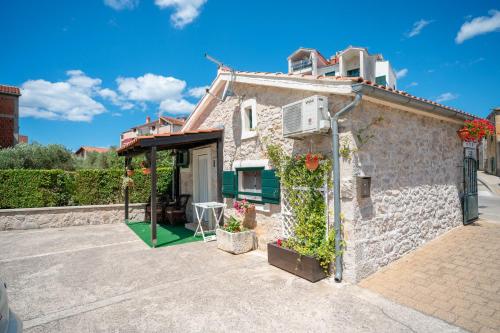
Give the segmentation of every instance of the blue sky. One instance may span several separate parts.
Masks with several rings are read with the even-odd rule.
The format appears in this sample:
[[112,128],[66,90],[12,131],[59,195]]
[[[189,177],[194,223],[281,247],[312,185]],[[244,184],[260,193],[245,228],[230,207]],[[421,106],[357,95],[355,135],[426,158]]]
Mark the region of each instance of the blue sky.
[[456,1],[357,1],[355,6],[346,1],[308,1],[136,0],[37,1],[1,1],[0,28],[2,32],[2,51],[0,55],[0,84],[22,86],[20,132],[41,143],[61,143],[72,149],[85,145],[105,146],[116,145],[123,130],[144,122],[146,115],[154,117],[159,113],[176,115],[188,112],[198,100],[200,90],[211,82],[216,73],[216,66],[202,57],[206,52],[239,70],[270,71],[287,71],[286,57],[300,46],[316,48],[327,57],[349,45],[364,46],[372,53],[382,53],[399,73],[398,87],[418,96],[429,98],[480,116],[486,116],[491,108],[500,105],[500,83],[495,77],[500,77],[500,4],[496,1],[464,1],[458,6]]

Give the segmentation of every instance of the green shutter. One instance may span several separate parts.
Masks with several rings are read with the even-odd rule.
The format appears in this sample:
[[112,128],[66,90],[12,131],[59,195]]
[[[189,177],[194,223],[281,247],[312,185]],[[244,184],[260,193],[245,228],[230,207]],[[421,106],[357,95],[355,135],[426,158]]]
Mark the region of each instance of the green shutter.
[[228,197],[232,198],[235,197],[236,191],[236,181],[235,183],[236,176],[235,172],[231,171],[223,171],[223,175],[222,192],[223,197]]
[[276,175],[275,170],[263,170],[261,176],[262,174],[262,200],[264,203],[279,204],[280,202],[280,183],[279,179]]

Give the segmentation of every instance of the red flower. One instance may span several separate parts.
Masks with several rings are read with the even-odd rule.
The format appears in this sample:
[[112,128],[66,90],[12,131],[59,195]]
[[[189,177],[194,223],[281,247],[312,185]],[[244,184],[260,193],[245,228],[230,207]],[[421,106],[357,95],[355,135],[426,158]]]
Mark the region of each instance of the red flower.
[[282,245],[282,240],[280,239],[277,240],[277,245],[281,247]]

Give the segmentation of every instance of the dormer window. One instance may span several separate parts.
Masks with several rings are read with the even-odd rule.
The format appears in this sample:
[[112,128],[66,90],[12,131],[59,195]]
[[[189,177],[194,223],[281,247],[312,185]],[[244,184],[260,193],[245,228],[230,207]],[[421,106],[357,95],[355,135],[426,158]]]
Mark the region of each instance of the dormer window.
[[242,130],[241,137],[243,139],[251,138],[256,136],[257,117],[256,112],[256,99],[248,99],[243,102],[240,109],[241,115],[241,126]]

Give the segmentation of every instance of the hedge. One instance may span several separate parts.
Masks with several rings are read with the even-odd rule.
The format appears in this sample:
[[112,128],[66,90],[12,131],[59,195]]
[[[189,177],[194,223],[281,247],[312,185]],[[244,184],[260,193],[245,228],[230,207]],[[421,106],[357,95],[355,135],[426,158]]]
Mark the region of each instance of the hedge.
[[[15,169],[11,170],[0,170],[0,208],[22,208],[45,207],[77,205],[92,205],[122,203],[123,199],[122,183],[123,171],[110,169],[99,170],[95,169],[88,169],[75,171],[53,170],[36,170]],[[145,202],[149,199],[151,179],[149,175],[144,175],[139,171],[134,174],[134,187],[130,193],[130,202]],[[168,191],[171,178],[171,168],[159,168],[157,189],[161,193]]]

